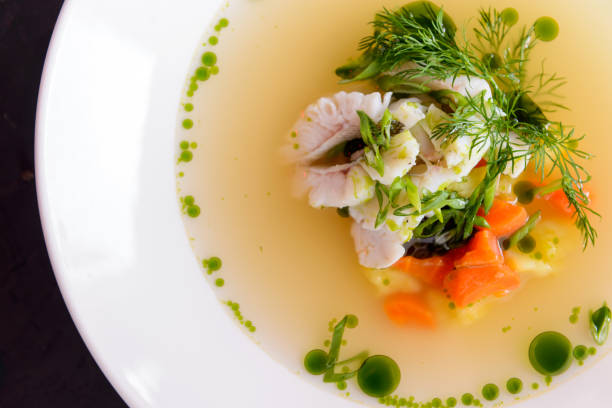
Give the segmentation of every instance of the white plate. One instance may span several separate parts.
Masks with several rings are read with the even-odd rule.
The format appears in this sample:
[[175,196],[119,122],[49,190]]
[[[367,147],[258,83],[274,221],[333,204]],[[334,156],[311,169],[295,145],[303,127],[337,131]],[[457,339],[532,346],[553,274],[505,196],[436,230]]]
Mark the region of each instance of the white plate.
[[[305,383],[269,358],[259,347],[248,340],[222,310],[211,289],[203,283],[181,222],[175,193],[174,158],[174,131],[180,92],[196,45],[222,1],[216,0],[70,0],[64,6],[48,54],[39,101],[36,144],[37,185],[45,236],[57,279],[73,319],[98,364],[127,403],[134,407],[204,407],[238,406],[347,407],[356,405]],[[612,358],[608,357],[585,373],[537,399],[524,402],[521,407],[612,406],[607,377],[612,371]]]

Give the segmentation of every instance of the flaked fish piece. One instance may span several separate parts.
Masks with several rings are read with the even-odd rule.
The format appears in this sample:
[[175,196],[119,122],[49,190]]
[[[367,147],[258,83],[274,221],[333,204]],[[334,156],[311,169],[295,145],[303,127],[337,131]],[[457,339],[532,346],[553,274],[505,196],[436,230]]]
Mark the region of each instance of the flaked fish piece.
[[422,123],[418,123],[411,128],[411,132],[417,141],[419,145],[419,156],[426,160],[430,162],[436,162],[442,158],[442,151],[437,150],[430,138],[429,134],[425,130],[421,124]]
[[[490,142],[488,138],[483,138],[481,143],[474,145],[474,136],[470,135],[459,136],[450,141],[439,138],[432,138],[433,131],[439,124],[451,119],[448,115],[434,105],[430,105],[425,119],[420,122],[426,133],[430,135],[430,139],[436,150],[440,151],[444,160],[440,165],[452,170],[460,177],[467,175],[474,168],[487,152],[490,146]],[[482,129],[483,125],[482,118],[477,115],[473,115],[471,119],[473,129]]]
[[393,103],[389,106],[389,110],[395,120],[399,121],[406,129],[410,129],[423,119],[424,119],[427,112],[427,107],[422,104],[420,99],[415,97],[413,98],[409,98],[401,99]]
[[294,194],[300,196],[308,192],[309,204],[316,208],[327,207],[345,207],[358,205],[374,197],[374,182],[360,165],[360,161],[332,166],[310,166],[297,168],[294,183]]
[[374,230],[370,230],[363,228],[359,223],[354,222],[351,228],[351,232],[360,264],[369,268],[385,268],[389,267],[399,260],[405,253],[403,242],[399,236],[384,229]]
[[[376,219],[380,206],[376,197],[361,204],[349,208],[349,213],[354,220],[361,224],[363,228],[372,230],[379,229],[386,229],[390,232],[397,234],[402,241],[405,242],[412,238],[412,231],[419,224],[423,217],[421,216],[399,216],[394,214],[392,209],[387,215],[385,222],[376,228]],[[397,199],[398,208],[410,202],[403,192]]]
[[413,182],[418,188],[422,195],[423,194],[429,192],[436,192],[451,183],[460,181],[463,177],[452,169],[436,165],[431,164],[426,166],[426,170],[417,174],[411,174],[411,178]]
[[284,148],[283,154],[289,162],[297,162],[301,164],[309,164],[321,158],[332,148],[341,143],[360,137],[359,127],[360,123],[356,110],[362,110],[375,121],[379,121],[390,104],[392,93],[388,92],[383,95],[377,92],[366,94],[358,92],[346,92],[342,91],[330,97],[324,97],[307,107],[293,127],[289,136],[289,145]]
[[365,162],[362,162],[362,166],[372,179],[381,182],[382,184],[389,185],[394,181],[396,177],[400,177],[406,174],[415,165],[419,150],[419,145],[409,130],[405,130],[392,137],[391,136],[390,146],[381,154],[384,165],[384,171],[382,175],[375,169],[370,166]]

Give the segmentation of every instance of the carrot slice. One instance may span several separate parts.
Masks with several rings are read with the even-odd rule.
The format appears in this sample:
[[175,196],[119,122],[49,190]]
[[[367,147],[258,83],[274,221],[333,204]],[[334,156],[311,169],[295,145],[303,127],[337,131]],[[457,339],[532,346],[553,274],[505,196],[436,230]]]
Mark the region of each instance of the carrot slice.
[[[573,215],[574,211],[574,207],[570,206],[570,202],[562,189],[560,189],[553,192],[543,196],[542,198],[550,203],[554,208],[558,210],[562,213],[569,216]],[[582,204],[588,204],[592,201],[592,197],[591,192],[585,189],[585,192],[589,200],[585,203]]]
[[435,328],[435,323],[434,314],[425,301],[420,295],[399,292],[386,297],[384,304],[384,309],[390,320],[399,325],[412,325],[429,328]]
[[497,237],[504,237],[510,235],[521,227],[528,219],[528,213],[524,207],[500,200],[495,200],[487,216],[482,210],[478,213],[484,217],[490,226],[490,231]]
[[447,294],[458,307],[464,307],[486,297],[491,295],[502,296],[515,289],[520,285],[520,276],[506,265],[500,263],[482,266],[466,267],[459,268],[451,272],[445,279],[444,284],[444,288]]
[[429,258],[421,259],[410,256],[406,256],[397,261],[393,266],[395,268],[411,275],[417,278],[423,282],[437,288],[441,289],[444,278],[453,268],[453,260],[447,256],[434,256]]
[[454,262],[455,267],[458,268],[472,266],[478,266],[494,264],[503,262],[503,255],[496,236],[489,230],[480,230],[471,239],[467,245],[467,252],[461,257]]

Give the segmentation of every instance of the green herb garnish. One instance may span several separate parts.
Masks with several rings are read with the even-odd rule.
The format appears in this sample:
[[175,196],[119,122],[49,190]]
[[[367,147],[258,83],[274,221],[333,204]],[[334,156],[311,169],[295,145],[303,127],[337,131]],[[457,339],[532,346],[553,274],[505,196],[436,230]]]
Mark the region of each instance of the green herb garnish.
[[[584,247],[595,242],[597,234],[589,219],[590,215],[599,215],[588,206],[589,200],[582,186],[590,180],[590,175],[580,162],[591,156],[577,147],[583,136],[577,136],[574,130],[559,122],[547,120],[546,113],[566,108],[556,101],[558,91],[565,83],[565,79],[555,74],[546,73],[543,66],[539,73],[529,79],[526,69],[532,49],[540,42],[554,39],[557,31],[556,24],[551,18],[539,19],[532,25],[520,28],[514,40],[510,35],[515,29],[519,14],[512,8],[500,12],[494,9],[481,9],[474,32],[476,40],[470,43],[466,33],[457,37],[455,25],[442,9],[429,2],[414,2],[396,11],[385,9],[377,15],[373,22],[374,33],[361,41],[360,48],[364,52],[358,60],[339,68],[336,72],[345,81],[375,79],[381,88],[401,94],[422,92],[432,80],[454,80],[461,75],[485,80],[491,89],[491,99],[483,93],[452,99],[452,95],[434,94],[438,99],[442,98],[455,113],[433,129],[433,137],[447,144],[463,136],[471,137],[471,153],[486,148],[487,175],[469,199],[465,208],[452,214],[457,224],[454,228],[456,236],[465,239],[471,235],[474,226],[484,222],[478,218],[478,210],[484,206],[485,213],[490,208],[499,176],[508,168],[512,169],[530,160],[542,180],[554,173],[561,174],[558,188],[562,188],[574,212],[574,222],[582,234]],[[382,160],[379,153],[386,140],[382,133],[372,132],[372,123],[362,118],[362,135],[371,152],[365,160],[382,174]],[[436,211],[436,220],[443,225],[445,215],[444,210]]]
[[527,222],[512,235],[511,235],[509,239],[504,242],[504,249],[508,249],[518,244],[522,239],[526,237],[529,233],[541,219],[541,210],[538,210],[537,212],[531,215]]
[[604,344],[608,337],[610,327],[610,323],[612,314],[610,309],[604,302],[604,305],[595,311],[590,314],[590,330],[593,338],[596,343],[600,345]]
[[[304,366],[309,373],[316,375],[324,374],[323,382],[336,383],[339,389],[347,388],[345,381],[358,375],[358,383],[365,394],[376,397],[383,397],[389,395],[397,388],[401,376],[399,368],[391,358],[381,355],[369,356],[369,351],[363,351],[348,359],[338,361],[345,328],[355,328],[360,320],[354,315],[347,315],[333,327],[332,338],[328,352],[320,349],[315,349],[308,352],[304,359]],[[356,370],[351,370],[348,365],[357,361],[359,365]],[[335,373],[335,367],[342,367],[342,373]],[[330,324],[334,324],[335,318]]]
[[385,111],[379,124],[375,123],[365,112],[358,110],[357,113],[360,119],[360,130],[362,138],[366,146],[364,153],[365,160],[368,165],[373,168],[382,176],[384,175],[384,165],[382,157],[382,152],[389,148],[391,136],[392,116],[388,110]]
[[375,192],[379,205],[379,211],[375,223],[375,227],[380,226],[386,219],[391,209],[396,209],[393,214],[397,215],[397,211],[404,207],[398,208],[399,205],[397,201],[401,193],[404,193],[405,198],[410,202],[410,206],[419,211],[421,210],[421,200],[419,196],[418,190],[408,175],[395,178],[391,185],[387,186],[377,181],[375,185]]

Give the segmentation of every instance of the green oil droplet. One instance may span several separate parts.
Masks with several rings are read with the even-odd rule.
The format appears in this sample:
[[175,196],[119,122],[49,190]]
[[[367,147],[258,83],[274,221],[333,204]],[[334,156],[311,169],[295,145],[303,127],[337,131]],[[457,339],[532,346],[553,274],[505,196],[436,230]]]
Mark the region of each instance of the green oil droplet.
[[[209,258],[207,263],[208,267],[209,270],[214,271],[220,270],[222,266],[222,262],[220,258],[216,257],[212,257],[210,258]],[[239,304],[235,303],[236,307],[237,306]]]
[[208,68],[204,67],[199,67],[196,71],[196,75],[197,79],[201,81],[205,81],[209,79],[210,75],[210,72]]
[[190,206],[194,204],[195,202],[195,200],[193,196],[189,195],[184,197],[183,201],[185,205]]
[[576,360],[583,360],[587,358],[588,354],[588,350],[586,346],[582,345],[577,345],[579,346],[574,347],[572,354]]
[[183,150],[185,150],[189,148],[189,142],[187,141],[181,141],[179,147]]
[[195,218],[199,216],[201,211],[199,206],[195,205],[194,205],[187,207],[187,215],[190,217]]
[[461,402],[465,405],[471,405],[474,399],[473,395],[470,393],[464,393],[461,397]]
[[315,375],[319,375],[324,373],[327,369],[327,364],[328,354],[324,351],[320,349],[315,349],[307,353],[304,359],[304,367],[310,374]]
[[519,14],[517,10],[513,8],[507,8],[502,11],[500,16],[501,16],[502,21],[508,26],[512,26],[516,24],[517,23],[519,18]]
[[219,67],[215,65],[214,67],[213,65],[210,69],[211,74],[216,75],[219,73]]
[[220,27],[222,27],[223,28],[228,26],[229,24],[229,22],[227,18],[221,18],[218,23]]
[[559,26],[556,20],[550,17],[539,17],[534,24],[534,28],[536,36],[543,41],[551,41],[555,39],[558,35],[559,31]]
[[571,362],[570,356],[572,348],[571,343],[567,337],[560,333],[552,331],[548,331],[540,334],[533,339],[530,345],[529,352],[529,359],[534,369],[540,373],[546,375],[556,375],[560,374],[566,370]]
[[220,278],[218,278],[217,280],[216,278],[215,284],[217,287],[221,287],[224,286],[224,279]]
[[376,355],[368,358],[364,361],[358,372],[357,378],[359,386],[364,393],[375,398],[387,396],[393,392],[399,384],[401,376],[400,370],[396,362],[387,356],[380,355]]
[[214,36],[210,36],[208,40],[209,44],[212,45],[216,45],[218,42],[218,37]]
[[449,397],[446,401],[446,405],[450,408],[452,408],[456,406],[457,405],[457,401],[456,398],[452,397]]
[[498,398],[499,394],[499,387],[494,384],[490,383],[485,385],[482,389],[482,397],[488,401],[492,401]]
[[184,109],[186,112],[190,112],[193,111],[194,107],[193,104],[189,103],[187,103],[184,105]]
[[506,388],[510,394],[517,394],[521,392],[523,387],[523,382],[519,378],[513,377],[508,380],[506,384]]
[[188,118],[183,120],[182,125],[184,129],[191,129],[193,126],[193,121],[190,119]]
[[535,248],[536,246],[536,242],[534,238],[530,235],[529,234],[524,237],[517,243],[517,247],[520,251],[524,253],[528,253],[532,252]]
[[185,150],[181,152],[179,160],[185,162],[189,162],[193,159],[193,155],[191,151]]
[[358,317],[353,314],[349,314],[347,317],[346,326],[349,328],[354,328],[358,326],[359,321]]
[[216,54],[214,52],[208,51],[209,52],[205,52],[202,56],[202,63],[206,66],[207,66],[211,67],[215,65],[217,60]]

